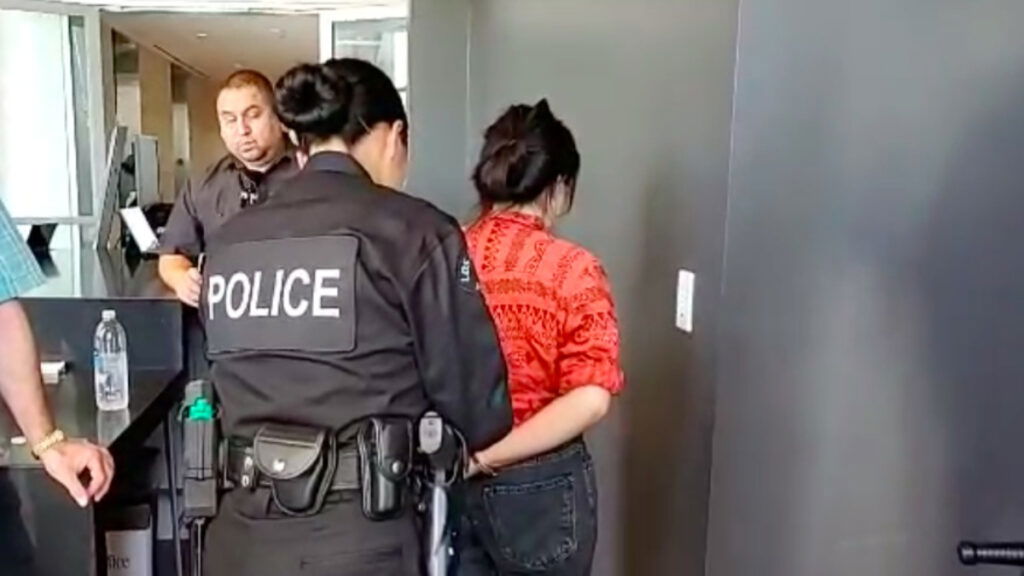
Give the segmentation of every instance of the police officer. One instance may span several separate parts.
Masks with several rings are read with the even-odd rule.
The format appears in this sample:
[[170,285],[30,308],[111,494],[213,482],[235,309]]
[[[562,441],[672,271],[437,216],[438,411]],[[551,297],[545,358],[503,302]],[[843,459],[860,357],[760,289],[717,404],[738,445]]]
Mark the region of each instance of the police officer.
[[[407,163],[407,118],[397,91],[383,71],[362,60],[346,59],[295,67],[276,83],[278,114],[308,161],[300,173],[266,202],[236,215],[210,238],[203,274],[204,288],[200,309],[207,331],[213,379],[221,404],[221,426],[228,441],[227,474],[236,487],[224,496],[219,514],[210,526],[206,549],[208,572],[214,575],[285,576],[296,574],[410,576],[422,574],[421,546],[413,504],[386,489],[391,480],[403,480],[410,440],[401,427],[433,408],[463,433],[470,450],[485,448],[511,429],[511,415],[504,364],[496,333],[481,296],[459,223],[428,203],[396,191],[404,182]],[[335,458],[323,459],[320,446],[337,440]],[[316,453],[326,465],[311,464]],[[390,424],[376,424],[386,414]]]
[[268,79],[257,71],[240,70],[228,77],[219,91],[216,104],[221,139],[229,152],[212,166],[203,178],[194,184],[188,181],[178,197],[161,239],[159,268],[160,276],[182,301],[196,307],[200,292],[200,275],[196,267],[198,257],[205,249],[206,237],[244,207],[264,201],[273,189],[297,171],[297,164],[289,149],[283,129],[274,111],[273,87]]

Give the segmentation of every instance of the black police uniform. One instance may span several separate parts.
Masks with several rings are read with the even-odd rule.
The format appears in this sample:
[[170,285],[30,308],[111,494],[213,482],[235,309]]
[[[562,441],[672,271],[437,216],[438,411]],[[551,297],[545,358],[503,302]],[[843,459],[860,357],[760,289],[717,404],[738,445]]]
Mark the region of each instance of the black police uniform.
[[[165,255],[179,255],[187,257],[196,263],[200,255],[205,252],[207,237],[244,208],[263,202],[299,170],[293,151],[289,151],[263,173],[248,169],[232,155],[226,154],[207,171],[201,179],[187,180],[175,203],[160,239],[159,252]],[[205,360],[205,341],[203,333],[192,314],[184,318],[189,344],[189,376],[195,378],[205,378],[209,372]]]
[[[343,430],[369,416],[386,414],[417,418],[432,408],[462,431],[471,450],[485,447],[509,432],[512,422],[505,368],[497,336],[478,288],[458,222],[428,203],[374,184],[364,170],[349,156],[332,152],[316,154],[281,193],[229,220],[209,239],[201,311],[206,326],[213,379],[221,403],[223,433],[234,438],[250,438],[268,421]],[[319,514],[306,518],[283,517],[264,489],[234,489],[224,497],[219,515],[211,524],[206,548],[210,575],[287,576],[291,574],[410,576],[422,573],[420,538],[411,506],[396,520],[376,522],[365,519],[358,494],[333,498]]]
[[195,258],[205,251],[206,238],[225,222],[247,206],[260,203],[299,170],[293,153],[288,152],[263,173],[247,169],[235,158],[229,154],[224,156],[207,171],[203,177],[194,183],[190,179],[180,192],[161,237],[159,252],[163,254],[175,254]]

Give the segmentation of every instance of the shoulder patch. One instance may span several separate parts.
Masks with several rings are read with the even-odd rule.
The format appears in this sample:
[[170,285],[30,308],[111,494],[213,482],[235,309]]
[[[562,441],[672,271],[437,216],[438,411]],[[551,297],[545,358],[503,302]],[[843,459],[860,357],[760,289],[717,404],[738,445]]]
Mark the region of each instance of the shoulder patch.
[[480,288],[473,264],[467,254],[463,253],[458,259],[457,276],[458,283],[461,289],[468,292],[477,292]]

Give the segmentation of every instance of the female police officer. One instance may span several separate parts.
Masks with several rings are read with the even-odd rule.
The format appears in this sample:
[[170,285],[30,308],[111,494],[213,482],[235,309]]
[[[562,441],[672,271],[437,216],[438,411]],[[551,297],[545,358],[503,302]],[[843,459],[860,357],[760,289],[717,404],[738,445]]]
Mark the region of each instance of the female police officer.
[[405,179],[407,119],[398,92],[383,72],[365,61],[346,59],[292,68],[276,85],[277,112],[307,160],[301,172],[265,203],[237,215],[210,238],[201,308],[208,336],[213,380],[221,402],[222,430],[228,439],[227,475],[237,487],[226,494],[206,540],[208,572],[214,575],[281,576],[312,573],[336,576],[421,574],[420,548],[413,513],[400,485],[408,470],[409,437],[403,425],[433,407],[463,432],[470,449],[481,449],[500,438],[512,425],[505,370],[495,330],[480,295],[458,222],[426,202],[395,191]]

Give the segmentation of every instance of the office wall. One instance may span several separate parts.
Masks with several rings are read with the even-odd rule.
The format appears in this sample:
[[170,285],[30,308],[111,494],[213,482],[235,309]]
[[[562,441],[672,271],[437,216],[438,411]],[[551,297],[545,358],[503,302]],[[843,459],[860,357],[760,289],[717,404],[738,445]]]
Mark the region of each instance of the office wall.
[[186,93],[189,119],[190,156],[191,154],[190,172],[193,177],[199,177],[206,172],[209,167],[227,153],[220,138],[216,109],[217,85],[211,80],[195,76],[189,76]]
[[465,166],[467,150],[467,95],[470,0],[415,0],[410,2],[409,47],[409,77],[410,153],[409,188],[412,192],[429,198],[439,206],[460,217],[464,215],[469,185]]
[[708,558],[709,575],[816,576],[997,575],[1013,570],[966,570],[956,565],[955,546],[960,537],[1024,539],[1024,465],[1017,455],[1023,431],[1024,260],[1019,247],[1024,243],[1024,36],[1020,32],[1024,3],[993,0],[763,0],[743,3],[741,13],[721,345]]
[[[617,2],[609,0],[480,0],[472,3],[469,19],[469,156],[476,156],[483,130],[508,104],[547,98],[576,134],[583,158],[576,209],[559,231],[601,256],[613,282],[623,329],[628,388],[609,420],[590,436],[600,477],[601,539],[595,575],[687,575],[703,573],[713,397],[714,357],[724,222],[737,1],[707,0]],[[682,267],[698,271],[696,334],[687,336],[673,328],[676,272]],[[450,101],[458,102],[460,68],[456,59],[462,18],[454,18],[457,24],[448,41],[450,69],[439,78],[450,82]],[[414,112],[426,78],[417,74],[417,19],[431,2],[412,3]],[[439,124],[419,137],[430,145],[437,133],[454,145],[460,126],[455,108],[442,108],[452,124],[445,132]],[[431,168],[465,187],[467,173],[450,153]],[[442,197],[444,205],[459,214],[468,213],[475,202],[470,194],[460,198]],[[435,34],[444,33],[438,20]]]
[[165,201],[174,199],[174,137],[172,103],[171,64],[167,59],[147,48],[139,46],[139,86],[141,133],[157,137],[160,169],[159,174],[159,190],[161,198]]
[[173,201],[179,191],[175,186],[175,149],[187,148],[190,155],[189,171],[192,176],[200,176],[225,153],[220,137],[215,108],[217,85],[210,79],[188,74],[185,88],[185,97],[188,112],[187,147],[175,141],[174,99],[172,63],[161,55],[141,45],[138,49],[139,71],[137,75],[123,73],[115,75],[113,69],[113,50],[110,38],[114,29],[104,22],[102,31],[106,44],[104,51],[108,55],[104,60],[104,106],[113,111],[117,100],[116,115],[117,121],[135,131],[158,136],[160,144],[160,195],[166,201]]
[[138,75],[118,74],[115,82],[116,120],[117,124],[127,126],[129,134],[138,134],[142,132],[141,106],[141,93]]

